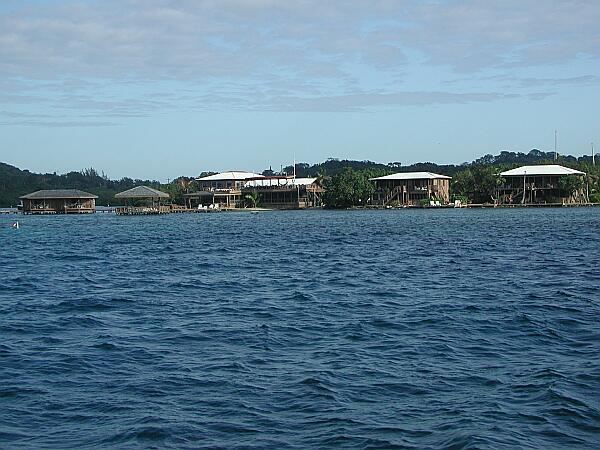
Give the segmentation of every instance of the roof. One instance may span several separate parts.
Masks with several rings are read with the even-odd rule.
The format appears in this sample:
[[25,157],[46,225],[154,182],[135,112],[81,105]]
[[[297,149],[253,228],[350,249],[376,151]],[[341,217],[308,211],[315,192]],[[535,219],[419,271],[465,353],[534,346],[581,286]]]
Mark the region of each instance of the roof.
[[552,176],[575,175],[584,175],[586,173],[558,165],[535,165],[531,166],[524,166],[510,170],[501,173],[502,176],[541,176],[545,175]]
[[373,180],[405,180],[428,179],[450,179],[452,178],[447,176],[428,172],[402,172],[380,177],[370,179]]
[[168,198],[171,196],[168,194],[163,192],[147,186],[138,186],[133,188],[117,194],[114,196],[117,198]]
[[256,188],[261,187],[268,187],[301,186],[308,186],[314,183],[318,178],[286,178],[278,177],[268,178],[264,177],[266,178],[250,180],[245,183],[243,187],[252,187]]
[[38,200],[49,199],[97,199],[98,196],[80,190],[74,189],[64,189],[60,190],[40,190],[21,197],[20,199]]
[[244,171],[229,171],[195,179],[198,181],[225,181],[229,180],[240,181],[246,180],[252,178],[260,178],[263,176],[258,174]]

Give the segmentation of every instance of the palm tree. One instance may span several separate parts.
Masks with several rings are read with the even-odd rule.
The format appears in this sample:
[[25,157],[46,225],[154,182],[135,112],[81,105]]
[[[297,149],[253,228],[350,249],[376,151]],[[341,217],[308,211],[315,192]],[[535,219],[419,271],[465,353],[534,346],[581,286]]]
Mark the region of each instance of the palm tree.
[[189,187],[193,180],[185,178],[180,178],[178,181],[182,189],[187,193],[188,193]]
[[260,195],[257,191],[254,191],[250,193],[245,195],[245,199],[247,203],[248,204],[249,204],[251,208],[255,208],[259,205]]
[[321,168],[320,167],[316,175],[316,180],[319,185],[324,186],[327,182],[331,180],[331,177],[327,175],[327,173],[325,169]]

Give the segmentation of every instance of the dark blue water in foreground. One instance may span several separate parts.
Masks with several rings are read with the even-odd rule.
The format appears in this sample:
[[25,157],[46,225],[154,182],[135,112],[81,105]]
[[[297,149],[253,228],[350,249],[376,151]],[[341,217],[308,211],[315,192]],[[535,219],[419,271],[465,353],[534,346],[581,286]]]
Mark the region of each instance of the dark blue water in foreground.
[[102,214],[85,217],[20,217],[21,230],[9,230],[10,216],[0,218],[0,448],[198,448],[598,448],[600,444],[600,209],[565,209],[342,212],[223,213],[156,217],[119,217]]

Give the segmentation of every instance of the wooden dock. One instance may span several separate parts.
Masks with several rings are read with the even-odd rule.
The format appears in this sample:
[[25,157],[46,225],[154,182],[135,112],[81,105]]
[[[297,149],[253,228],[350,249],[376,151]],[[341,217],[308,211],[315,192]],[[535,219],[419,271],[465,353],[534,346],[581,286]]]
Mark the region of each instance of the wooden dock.
[[120,207],[116,207],[114,212],[118,215],[153,215],[170,214],[171,210],[170,206],[160,205],[161,206],[137,207],[130,206]]

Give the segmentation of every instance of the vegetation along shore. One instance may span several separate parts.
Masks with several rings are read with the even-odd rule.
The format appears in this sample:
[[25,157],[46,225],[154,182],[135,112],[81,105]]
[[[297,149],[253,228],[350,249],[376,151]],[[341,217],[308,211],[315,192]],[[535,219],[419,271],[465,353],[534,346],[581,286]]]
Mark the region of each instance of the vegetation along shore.
[[[114,180],[92,168],[64,174],[37,174],[0,162],[0,208],[15,207],[28,193],[45,190],[78,190],[92,195],[97,205],[124,205],[122,198],[130,198],[133,206],[146,204],[135,196],[115,197],[136,187],[143,186],[168,194],[168,200],[156,198],[161,204],[178,205],[180,210],[205,209],[209,206],[267,208],[324,206],[330,208],[346,208],[376,206],[394,207],[409,204],[416,206],[440,206],[450,204],[507,204],[516,206],[524,204],[552,204],[558,201],[581,204],[600,203],[600,170],[591,156],[558,155],[533,149],[529,153],[502,152],[497,155],[486,155],[471,162],[455,165],[443,165],[427,162],[404,166],[399,162],[382,163],[333,159],[313,165],[301,163],[283,168],[282,173],[268,169],[259,174],[244,172],[227,172],[231,180],[220,179],[215,172],[202,172],[198,177],[182,176],[166,184],[157,181],[126,178]],[[562,167],[559,172],[536,172],[537,178],[526,178],[536,170],[527,171],[528,166]],[[236,191],[235,195],[225,195],[226,191]]]

